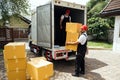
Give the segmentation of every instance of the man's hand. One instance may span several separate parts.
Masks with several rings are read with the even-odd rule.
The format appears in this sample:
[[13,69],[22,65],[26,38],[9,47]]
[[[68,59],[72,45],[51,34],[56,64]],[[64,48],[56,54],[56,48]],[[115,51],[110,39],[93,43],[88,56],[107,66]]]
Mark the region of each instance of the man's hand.
[[62,30],[62,26],[60,26],[61,31]]
[[73,42],[75,41],[70,41],[72,42],[66,42],[66,45],[76,45],[80,43],[77,41]]
[[70,43],[71,42],[66,42],[66,45],[69,45]]
[[74,42],[66,42],[66,45],[74,45],[76,43]]

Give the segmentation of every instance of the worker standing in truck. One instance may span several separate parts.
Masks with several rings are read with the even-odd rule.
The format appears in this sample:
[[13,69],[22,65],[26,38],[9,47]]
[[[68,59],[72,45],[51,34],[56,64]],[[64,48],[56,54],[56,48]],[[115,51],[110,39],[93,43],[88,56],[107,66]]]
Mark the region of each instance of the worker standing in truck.
[[75,73],[71,74],[74,76],[78,76],[77,77],[82,74],[85,74],[85,59],[84,61],[85,57],[85,54],[88,53],[87,44],[87,36],[86,32],[88,29],[89,28],[85,25],[84,24],[81,28],[81,33],[82,33],[78,39],[77,41],[73,42],[66,42],[67,46],[68,44],[75,45],[73,44],[78,44],[76,57],[75,64]]
[[68,9],[67,8],[65,14],[61,16],[60,21],[60,27],[61,35],[60,33],[61,37],[60,45],[63,46],[65,45],[66,37],[66,22],[71,22],[71,16],[68,14],[70,14],[70,10]]

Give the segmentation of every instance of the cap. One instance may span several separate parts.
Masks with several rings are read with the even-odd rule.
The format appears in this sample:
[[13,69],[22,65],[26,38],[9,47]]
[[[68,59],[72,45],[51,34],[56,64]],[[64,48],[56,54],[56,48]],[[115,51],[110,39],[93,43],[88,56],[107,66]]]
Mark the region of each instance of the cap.
[[66,13],[68,13],[69,15],[70,12],[69,8],[68,10],[67,8]]
[[87,25],[84,25],[80,28],[83,30],[87,31],[88,29]]

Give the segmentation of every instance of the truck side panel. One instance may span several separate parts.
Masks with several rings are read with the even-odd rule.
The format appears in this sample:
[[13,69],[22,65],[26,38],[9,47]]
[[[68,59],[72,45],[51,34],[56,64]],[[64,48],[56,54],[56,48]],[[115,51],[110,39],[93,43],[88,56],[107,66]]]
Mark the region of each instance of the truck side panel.
[[37,44],[37,24],[36,20],[37,22],[36,17],[36,12],[35,10],[32,14],[32,18],[31,16],[32,22],[32,23],[31,27],[32,25],[31,30],[31,34],[32,42],[35,44]]
[[37,45],[39,46],[51,48],[52,46],[52,35],[51,31],[52,33],[51,24],[51,10],[50,12],[51,5],[49,4],[48,4],[41,6],[37,7],[37,36],[38,34],[37,39]]

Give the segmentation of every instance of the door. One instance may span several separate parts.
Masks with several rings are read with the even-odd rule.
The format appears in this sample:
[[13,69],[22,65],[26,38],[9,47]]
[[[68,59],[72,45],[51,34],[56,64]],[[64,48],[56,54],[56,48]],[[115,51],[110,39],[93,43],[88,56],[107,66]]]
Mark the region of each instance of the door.
[[37,45],[48,48],[52,48],[52,31],[51,22],[52,24],[51,17],[52,19],[51,14],[51,4],[47,4],[42,6],[37,7]]

